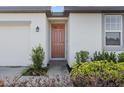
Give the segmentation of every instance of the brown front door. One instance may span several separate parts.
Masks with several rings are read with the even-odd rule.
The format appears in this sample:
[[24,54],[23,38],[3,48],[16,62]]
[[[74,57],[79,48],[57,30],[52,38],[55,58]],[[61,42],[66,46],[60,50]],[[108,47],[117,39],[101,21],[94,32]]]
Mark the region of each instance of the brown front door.
[[65,24],[52,24],[51,26],[52,30],[51,35],[51,57],[54,58],[64,58],[65,56]]

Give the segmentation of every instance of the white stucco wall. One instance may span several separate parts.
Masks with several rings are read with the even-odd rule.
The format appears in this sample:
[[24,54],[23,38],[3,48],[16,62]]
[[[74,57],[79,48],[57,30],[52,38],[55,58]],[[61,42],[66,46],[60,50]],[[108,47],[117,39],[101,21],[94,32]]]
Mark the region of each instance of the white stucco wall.
[[[0,13],[0,47],[1,48],[0,54],[0,66],[26,66],[30,64],[31,64],[31,56],[30,58],[32,48],[40,44],[41,44],[44,49],[45,53],[45,57],[44,64],[47,64],[48,60],[48,45],[46,41],[48,41],[47,38],[47,32],[48,34],[47,25],[47,18],[45,13]],[[4,48],[4,45],[6,45],[10,46],[8,49],[11,50],[12,48],[9,48],[12,47],[13,47],[13,50],[14,51],[7,51],[6,49],[7,47]],[[36,27],[39,26],[40,30],[39,32],[36,32]],[[19,54],[19,49],[23,49],[21,50],[24,51]],[[13,42],[12,43],[14,44],[7,44],[9,43]],[[19,33],[15,31],[19,31],[21,33]],[[23,54],[25,54],[26,55],[22,57]],[[21,60],[18,60],[22,58],[25,58]],[[10,31],[10,28],[14,28],[12,29]],[[14,37],[17,35],[19,37]],[[7,55],[3,53],[8,53]],[[17,44],[21,44],[22,45],[17,45]],[[12,40],[11,38],[12,36],[13,38]],[[5,51],[1,52],[3,50]],[[15,42],[17,41],[18,43]],[[4,42],[4,44],[2,43]],[[14,49],[15,47],[15,51]],[[11,34],[11,37],[10,36]],[[11,39],[8,39],[9,38]],[[15,40],[16,39],[18,40]],[[3,47],[2,45],[3,44]],[[16,62],[17,61],[19,62]]]
[[96,51],[98,51],[102,50],[102,14],[98,13],[72,13],[69,15],[68,26],[68,59],[67,59],[70,66],[73,64],[74,64],[75,58],[74,59],[76,51],[85,50],[90,52],[90,55]]

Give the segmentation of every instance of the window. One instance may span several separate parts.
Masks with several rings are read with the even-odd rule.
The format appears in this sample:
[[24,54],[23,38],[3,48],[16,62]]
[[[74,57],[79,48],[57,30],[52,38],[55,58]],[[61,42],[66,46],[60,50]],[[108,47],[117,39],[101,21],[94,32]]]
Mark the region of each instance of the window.
[[51,12],[64,12],[64,7],[62,6],[52,6],[51,8]]
[[120,37],[120,32],[106,32],[106,45],[120,45],[120,40],[121,42]]
[[104,37],[105,41],[105,46],[121,46],[122,44],[122,16],[120,15],[105,15],[104,23],[105,35],[105,39]]
[[64,15],[64,6],[52,6],[51,9],[51,14],[54,16],[60,16]]

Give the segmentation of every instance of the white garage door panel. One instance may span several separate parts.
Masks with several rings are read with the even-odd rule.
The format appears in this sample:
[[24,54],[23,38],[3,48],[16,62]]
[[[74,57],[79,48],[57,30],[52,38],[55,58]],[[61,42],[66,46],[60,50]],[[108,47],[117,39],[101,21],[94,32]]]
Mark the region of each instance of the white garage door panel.
[[19,25],[0,25],[0,66],[21,66],[25,65],[23,66],[30,64],[29,61],[30,61],[29,59],[30,55],[29,57],[30,49],[29,51],[30,47],[30,27],[29,25],[25,26]]

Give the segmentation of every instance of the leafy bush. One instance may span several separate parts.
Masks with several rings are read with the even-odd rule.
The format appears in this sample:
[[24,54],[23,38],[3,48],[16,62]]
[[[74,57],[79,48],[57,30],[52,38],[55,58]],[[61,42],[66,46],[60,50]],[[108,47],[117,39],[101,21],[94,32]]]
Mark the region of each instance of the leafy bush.
[[114,86],[112,87],[120,86],[124,86],[124,64],[120,63],[122,64],[112,62],[104,61],[95,61],[93,62],[87,62],[79,64],[74,65],[70,74],[71,74],[71,78],[73,82],[74,86],[83,87],[81,86],[86,86],[101,87],[109,87]]
[[75,56],[76,60],[77,63],[82,62],[86,62],[89,57],[89,52],[85,51],[79,51],[81,52],[76,52],[76,58]]
[[97,52],[97,51],[93,54],[93,58],[90,60],[95,61],[97,61],[104,60],[116,62],[117,61],[117,57],[115,53],[116,52],[111,52],[109,53],[106,51],[99,52],[101,51]]
[[45,54],[42,47],[40,45],[37,47],[32,49],[32,57],[33,65],[34,69],[38,69],[36,70],[41,69],[41,67],[43,63],[44,58],[44,54]]
[[31,55],[33,63],[30,67],[29,65],[29,68],[25,69],[22,73],[22,75],[36,75],[34,76],[39,75],[37,76],[42,75],[43,75],[47,72],[47,68],[42,68],[44,58],[44,54],[45,54],[42,47],[40,45],[37,47],[32,49],[32,57]]
[[123,52],[119,54],[118,55],[118,62],[124,62],[124,52]]

